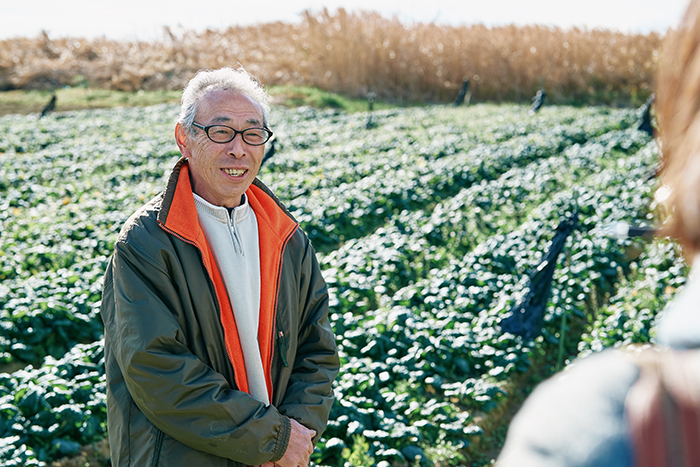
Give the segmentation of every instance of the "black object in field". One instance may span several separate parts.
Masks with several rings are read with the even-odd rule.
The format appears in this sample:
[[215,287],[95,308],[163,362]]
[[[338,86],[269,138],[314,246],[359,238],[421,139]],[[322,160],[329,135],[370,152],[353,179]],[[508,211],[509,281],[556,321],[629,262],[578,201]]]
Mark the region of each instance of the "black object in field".
[[500,326],[502,331],[530,338],[540,334],[542,328],[544,313],[549,297],[554,273],[558,257],[563,249],[567,238],[578,226],[578,212],[575,212],[572,216],[561,222],[557,227],[550,246],[543,259],[534,272],[530,277],[529,289],[523,300],[512,308],[500,322]]
[[368,120],[366,123],[365,128],[368,129],[375,128],[376,124],[373,119],[372,113],[373,109],[373,106],[376,98],[376,94],[374,92],[370,92],[368,95],[368,99],[369,115]]
[[539,89],[535,95],[532,99],[532,102],[531,113],[535,113],[538,112],[543,105],[546,97],[546,93],[543,89]]
[[654,138],[654,129],[651,123],[651,109],[655,98],[655,94],[652,94],[647,100],[644,105],[640,108],[642,115],[639,123],[637,127],[638,131],[644,131]]
[[41,117],[43,117],[47,115],[47,114],[55,109],[57,98],[55,94],[52,94],[52,96],[50,100],[44,108],[41,113]]
[[276,138],[273,136],[271,140],[269,141],[269,145],[263,157],[263,159],[261,163],[261,167],[267,160],[274,156],[276,148],[275,146],[276,144]]
[[[463,104],[468,93],[469,83],[469,79],[464,77],[462,86],[456,99],[454,103],[454,106],[459,106]],[[466,99],[466,104],[468,105],[470,99]]]

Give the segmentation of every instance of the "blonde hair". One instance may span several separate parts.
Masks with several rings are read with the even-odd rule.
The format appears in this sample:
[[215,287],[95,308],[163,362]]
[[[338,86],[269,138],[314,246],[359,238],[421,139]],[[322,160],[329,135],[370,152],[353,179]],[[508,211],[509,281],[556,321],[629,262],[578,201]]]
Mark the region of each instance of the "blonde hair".
[[668,200],[670,215],[664,229],[666,233],[676,238],[691,256],[700,251],[700,0],[691,0],[689,5],[677,30],[670,32],[665,41],[657,78],[656,102],[655,106],[662,156],[662,181],[672,190]]

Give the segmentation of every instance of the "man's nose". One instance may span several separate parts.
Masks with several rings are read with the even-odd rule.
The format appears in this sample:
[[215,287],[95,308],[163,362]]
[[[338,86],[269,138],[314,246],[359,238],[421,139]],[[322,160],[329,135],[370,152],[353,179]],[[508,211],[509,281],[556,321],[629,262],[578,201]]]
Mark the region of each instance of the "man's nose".
[[239,158],[244,156],[247,152],[247,145],[243,139],[242,134],[236,134],[231,142],[229,142],[229,147],[228,154],[236,158]]

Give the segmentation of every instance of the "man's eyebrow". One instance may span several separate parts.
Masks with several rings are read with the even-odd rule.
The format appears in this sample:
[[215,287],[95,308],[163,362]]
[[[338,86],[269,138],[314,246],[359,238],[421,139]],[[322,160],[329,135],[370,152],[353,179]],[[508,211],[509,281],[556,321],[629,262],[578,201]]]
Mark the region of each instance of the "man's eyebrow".
[[[215,123],[223,123],[230,122],[231,118],[224,116],[220,116],[213,118],[212,122]],[[257,119],[252,118],[252,119],[245,120],[247,121],[245,122],[253,125],[261,126],[261,122]]]

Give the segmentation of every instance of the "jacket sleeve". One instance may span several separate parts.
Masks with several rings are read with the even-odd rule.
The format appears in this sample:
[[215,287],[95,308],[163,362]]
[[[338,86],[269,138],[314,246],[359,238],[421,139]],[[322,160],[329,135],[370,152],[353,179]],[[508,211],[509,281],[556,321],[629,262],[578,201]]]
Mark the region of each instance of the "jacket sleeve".
[[178,441],[195,449],[250,465],[279,460],[285,452],[291,430],[290,420],[280,414],[275,407],[262,404],[244,392],[233,389],[222,375],[203,363],[188,347],[183,330],[171,311],[180,305],[171,297],[177,297],[176,286],[168,273],[162,250],[147,251],[137,242],[133,244],[121,240],[117,245],[106,276],[102,310],[106,338],[109,342],[131,397],[141,411],[158,429]]
[[318,440],[325,429],[334,399],[332,385],[339,371],[339,357],[334,335],[329,319],[329,308],[328,291],[313,249],[307,239],[300,271],[300,288],[298,309],[300,314],[296,353],[292,366],[292,374],[284,397],[278,409],[281,413],[296,420],[306,427],[316,431],[314,442]]

